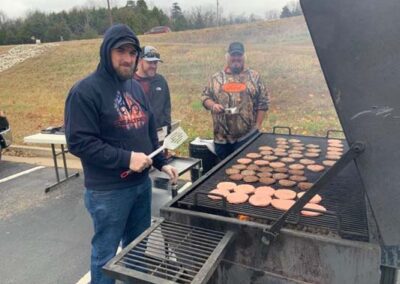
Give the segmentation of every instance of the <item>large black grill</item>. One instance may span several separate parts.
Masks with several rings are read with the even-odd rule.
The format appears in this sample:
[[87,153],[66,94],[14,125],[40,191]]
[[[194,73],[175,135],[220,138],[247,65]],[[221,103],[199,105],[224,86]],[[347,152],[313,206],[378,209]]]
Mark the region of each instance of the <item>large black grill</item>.
[[[321,203],[328,211],[326,214],[315,217],[308,217],[297,215],[290,215],[287,220],[291,228],[308,232],[325,234],[330,235],[337,235],[345,239],[364,241],[369,241],[368,226],[364,193],[362,183],[354,162],[342,170],[340,174],[327,186],[322,189],[319,193],[322,197]],[[250,217],[262,223],[269,224],[278,219],[284,213],[275,209],[271,206],[265,207],[254,207],[248,203],[236,205],[227,203],[223,200],[212,200],[207,197],[207,193],[211,190],[216,187],[217,183],[229,180],[225,172],[226,169],[237,163],[237,159],[243,157],[248,153],[253,152],[259,152],[258,147],[267,145],[275,148],[276,144],[275,138],[282,137],[289,139],[295,138],[300,140],[306,144],[310,143],[319,145],[322,151],[320,156],[314,160],[320,165],[325,158],[327,146],[327,139],[324,137],[316,137],[292,135],[262,134],[241,151],[216,167],[186,195],[178,201],[178,207],[199,211],[234,217],[238,217],[242,215]],[[314,173],[307,170],[305,174],[309,182],[314,182],[320,177],[322,173]],[[254,186],[262,186],[263,184],[255,182]],[[282,188],[282,186],[276,185],[271,186],[275,188]],[[346,151],[348,148],[344,141]],[[298,189],[292,188],[296,191],[302,191]]]

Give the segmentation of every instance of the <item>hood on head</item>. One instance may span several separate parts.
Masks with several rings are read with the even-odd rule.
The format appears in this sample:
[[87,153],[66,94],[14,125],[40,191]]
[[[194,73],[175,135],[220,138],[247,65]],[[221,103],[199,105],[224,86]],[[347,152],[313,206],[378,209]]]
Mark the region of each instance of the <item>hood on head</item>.
[[135,43],[135,47],[139,53],[141,51],[140,44],[139,40],[135,34],[127,25],[121,24],[117,24],[112,26],[105,32],[104,36],[103,41],[100,48],[100,62],[98,66],[98,70],[102,70],[107,72],[110,76],[115,77],[116,76],[111,60],[111,50],[115,43],[121,40],[121,39],[125,39],[131,41]]

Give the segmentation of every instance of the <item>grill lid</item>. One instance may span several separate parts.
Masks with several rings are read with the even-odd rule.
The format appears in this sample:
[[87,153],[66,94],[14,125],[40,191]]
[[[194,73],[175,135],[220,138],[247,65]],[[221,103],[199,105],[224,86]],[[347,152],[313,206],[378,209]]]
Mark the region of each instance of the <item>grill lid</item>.
[[398,20],[400,13],[400,1],[396,0],[381,1],[377,0],[301,0],[301,4],[314,45],[339,118],[349,144],[359,140],[366,143],[366,150],[356,161],[384,243],[388,245],[400,245],[400,215],[397,208],[400,203],[400,130],[400,24]]

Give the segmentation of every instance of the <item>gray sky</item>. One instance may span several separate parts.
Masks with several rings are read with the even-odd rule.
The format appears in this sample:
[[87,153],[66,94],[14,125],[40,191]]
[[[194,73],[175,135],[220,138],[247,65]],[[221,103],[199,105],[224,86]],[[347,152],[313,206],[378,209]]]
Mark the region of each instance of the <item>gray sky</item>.
[[[45,12],[58,12],[62,10],[68,10],[77,6],[98,6],[103,5],[106,7],[107,0],[0,0],[0,10],[4,12],[8,18],[22,17],[29,11],[37,10]],[[287,2],[291,2],[291,0],[251,0],[219,0],[220,6],[223,12],[223,16],[227,16],[230,14],[238,15],[244,13],[248,15],[252,13],[264,17],[266,10],[280,10]],[[156,6],[168,11],[174,2],[178,2],[181,8],[188,11],[195,6],[199,6],[216,7],[216,0],[146,0],[146,3],[150,6],[156,5]],[[126,0],[109,0],[113,6],[123,6],[126,2]]]

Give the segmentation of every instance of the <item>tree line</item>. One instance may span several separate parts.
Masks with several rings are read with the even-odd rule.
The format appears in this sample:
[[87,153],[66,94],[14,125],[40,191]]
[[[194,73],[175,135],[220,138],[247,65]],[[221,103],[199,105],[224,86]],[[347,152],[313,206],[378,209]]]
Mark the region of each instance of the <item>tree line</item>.
[[[109,11],[105,8],[97,7],[87,8],[77,8],[67,11],[63,11],[56,13],[45,13],[38,11],[30,12],[25,18],[13,19],[8,19],[4,13],[0,10],[0,45],[28,43],[33,43],[37,38],[44,42],[53,42],[63,40],[70,40],[95,38],[101,36],[110,25],[109,16]],[[187,12],[183,11],[177,2],[173,3],[169,16],[161,9],[155,7],[149,8],[145,0],[138,0],[136,1],[128,0],[124,7],[113,7],[111,10],[111,15],[114,22],[124,23],[131,27],[138,34],[142,34],[155,26],[168,26],[174,31],[179,31],[191,29],[198,29],[222,25],[236,24],[256,21],[261,19],[254,15],[245,16],[245,14],[222,17],[222,8],[218,15],[213,7],[195,7]],[[295,16],[294,12],[289,9],[297,9],[295,4],[288,4],[283,8],[288,7],[289,13],[282,11],[280,17]],[[278,12],[271,12],[266,14],[265,18],[268,19],[278,18]]]

